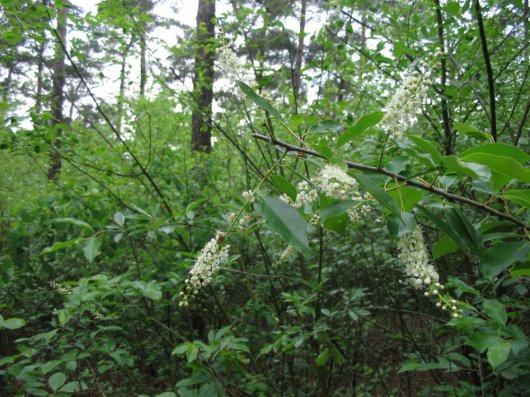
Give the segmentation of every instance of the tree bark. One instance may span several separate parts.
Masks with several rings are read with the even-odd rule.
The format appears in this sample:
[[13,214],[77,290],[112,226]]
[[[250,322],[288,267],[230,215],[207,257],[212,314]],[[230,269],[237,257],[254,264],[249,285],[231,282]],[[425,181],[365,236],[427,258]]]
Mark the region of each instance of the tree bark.
[[196,50],[193,87],[194,98],[196,103],[192,115],[192,149],[196,151],[211,152],[211,146],[212,114],[213,90],[214,73],[215,23],[215,0],[199,0],[196,23]]
[[301,85],[301,71],[303,58],[304,46],[305,26],[306,22],[307,0],[301,0],[301,6],[300,19],[298,41],[298,45],[296,55],[295,67],[293,75],[293,84],[295,97],[298,98],[299,96]]
[[[65,0],[63,4],[57,11],[57,35],[55,45],[55,54],[53,70],[52,101],[51,99],[52,126],[56,131],[56,138],[53,145],[58,148],[61,142],[62,129],[57,126],[64,122],[63,110],[64,100],[65,72],[65,53],[63,47],[66,48],[67,44],[67,20],[69,1]],[[61,159],[59,155],[56,151],[52,150],[50,154],[50,166],[48,172],[48,180],[56,180],[60,174],[61,166]]]

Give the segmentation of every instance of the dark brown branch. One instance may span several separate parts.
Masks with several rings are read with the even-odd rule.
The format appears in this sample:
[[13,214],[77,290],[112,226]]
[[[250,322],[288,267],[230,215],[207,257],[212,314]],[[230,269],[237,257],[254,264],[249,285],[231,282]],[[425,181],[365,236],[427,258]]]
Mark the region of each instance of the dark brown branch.
[[[425,190],[445,198],[450,201],[454,201],[470,205],[497,217],[511,222],[519,226],[523,229],[530,229],[530,226],[509,214],[504,213],[472,199],[454,194],[426,183],[415,180],[408,179],[401,175],[397,174],[385,169],[357,163],[350,161],[345,161],[349,168],[384,175],[406,184],[420,189]],[[326,158],[321,154],[314,150],[300,147],[278,140],[274,140],[269,137],[259,134],[254,133],[253,137],[257,139],[266,141],[291,151],[308,154],[315,157]]]
[[497,141],[496,112],[495,94],[494,85],[494,81],[493,72],[491,64],[490,58],[487,46],[486,36],[483,23],[481,9],[480,5],[479,0],[475,0],[475,9],[481,44],[486,69],[488,84],[489,97],[490,111],[490,115],[491,133],[492,137],[495,142]]
[[436,8],[436,15],[439,45],[442,53],[440,60],[441,66],[441,99],[442,117],[444,132],[444,149],[445,155],[452,155],[452,140],[451,123],[449,113],[448,102],[445,93],[447,77],[447,68],[445,52],[444,34],[440,0],[434,0]]

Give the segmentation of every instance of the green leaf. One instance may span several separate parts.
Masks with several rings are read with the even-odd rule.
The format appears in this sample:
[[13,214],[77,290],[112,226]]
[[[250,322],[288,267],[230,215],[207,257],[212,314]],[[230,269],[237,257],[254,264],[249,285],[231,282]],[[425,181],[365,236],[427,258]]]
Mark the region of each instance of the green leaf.
[[[346,200],[333,202],[330,200],[326,200],[320,199],[321,206],[320,221],[324,224],[329,218],[338,216],[344,213],[356,203],[352,200]],[[331,202],[331,204],[328,203]]]
[[433,259],[436,259],[450,253],[454,252],[458,250],[458,246],[449,236],[444,234],[432,247],[432,253]]
[[488,279],[492,279],[507,269],[516,262],[523,261],[527,261],[528,256],[530,253],[530,243],[525,241],[521,242],[501,242],[486,250],[484,257],[481,262],[480,269],[483,275]]
[[503,197],[508,199],[528,209],[530,209],[530,190],[524,189],[525,190],[519,189],[511,189],[506,191],[505,191],[502,196]]
[[264,110],[268,112],[273,116],[280,120],[283,119],[279,111],[274,108],[266,99],[260,96],[251,88],[242,81],[238,81],[237,83],[242,92],[255,104]]
[[391,195],[378,185],[371,179],[366,175],[359,173],[351,173],[359,183],[362,186],[377,200],[385,207],[395,214],[399,216],[401,215],[401,211],[395,200],[393,199]]
[[523,165],[528,161],[530,161],[530,155],[514,146],[501,143],[492,143],[473,147],[461,153],[459,157],[465,157],[472,154],[478,153],[509,157],[514,159]]
[[509,355],[511,348],[511,344],[509,341],[501,340],[488,347],[487,356],[488,361],[495,370],[498,367],[506,361]]
[[9,319],[1,321],[0,322],[0,328],[4,328],[11,329],[11,330],[18,329],[26,325],[26,321],[20,318],[9,318]]
[[399,238],[410,232],[414,231],[417,225],[416,220],[413,214],[405,212],[403,212],[400,217],[394,214],[390,214],[388,217],[387,224],[388,229],[391,240],[394,241]]
[[162,292],[160,286],[154,280],[150,280],[147,284],[143,292],[143,293],[146,297],[155,301],[161,300],[162,296]]
[[57,391],[65,384],[66,380],[66,376],[65,374],[61,372],[57,372],[50,377],[48,381],[49,386],[50,386],[53,391]]
[[436,165],[440,164],[442,160],[442,156],[440,155],[440,151],[435,147],[433,142],[424,139],[418,136],[412,135],[407,135],[407,138],[412,141],[415,145],[425,153],[429,155],[432,160],[432,164]]
[[315,362],[318,367],[320,367],[324,366],[327,362],[329,358],[329,350],[325,349],[316,357]]
[[337,122],[333,120],[325,120],[320,122],[319,122],[311,126],[308,130],[309,133],[325,133],[327,132],[336,133],[342,129],[343,128],[342,124]]
[[504,305],[495,299],[485,299],[483,303],[483,309],[486,315],[493,320],[499,324],[504,326],[507,321],[507,313],[505,309]]
[[489,333],[485,333],[484,331],[479,331],[468,337],[465,343],[470,346],[477,350],[478,352],[483,353],[487,350],[488,347],[501,340],[497,335]]
[[377,125],[383,118],[385,113],[380,111],[368,114],[364,116],[353,126],[349,128],[338,138],[337,143],[337,147],[341,147],[348,142],[353,138],[359,135],[368,128]]
[[476,171],[472,165],[459,160],[456,156],[444,156],[442,159],[442,165],[450,171],[463,176],[474,178],[479,178],[480,176]]
[[91,263],[93,263],[94,259],[101,253],[101,241],[99,238],[95,237],[90,237],[85,243],[83,249],[84,254],[86,259]]
[[425,192],[426,191],[415,188],[408,186],[400,186],[399,188],[390,190],[388,193],[392,196],[396,203],[400,203],[401,208],[402,207],[403,211],[410,212],[422,198]]
[[294,201],[296,201],[297,192],[295,186],[293,185],[287,180],[283,177],[279,175],[273,175],[269,177],[269,179],[275,189],[282,193],[284,193]]
[[78,219],[69,217],[65,217],[67,218],[58,218],[54,219],[54,222],[71,224],[88,230],[92,232],[94,232],[93,228],[88,223]]
[[476,254],[480,256],[483,251],[483,241],[481,236],[477,230],[467,219],[459,209],[455,208],[448,208],[446,211],[446,219],[458,237],[460,239]]
[[121,212],[116,212],[113,217],[114,222],[118,225],[122,227],[123,227],[125,221],[125,217],[123,213]]
[[491,135],[478,130],[461,122],[455,121],[453,124],[454,128],[459,132],[463,133],[476,139],[484,141],[484,140],[493,143],[493,139]]
[[526,169],[516,160],[510,157],[502,156],[486,153],[471,153],[464,157],[460,156],[460,159],[469,162],[481,164],[486,166],[493,172],[514,179],[528,183],[530,183],[530,170]]
[[81,383],[77,381],[73,381],[65,384],[59,391],[65,393],[73,393],[85,390],[85,391],[89,389],[88,388],[86,384],[82,382]]
[[78,243],[79,242],[83,240],[83,238],[79,237],[81,238],[77,238],[62,242],[58,242],[54,244],[50,247],[44,248],[38,256],[50,253],[61,249]]
[[309,247],[308,239],[306,234],[307,224],[297,210],[279,199],[263,195],[261,211],[270,229],[278,234],[287,242],[301,252],[306,251]]
[[158,394],[154,397],[176,397],[176,394],[173,392],[164,392],[160,394]]

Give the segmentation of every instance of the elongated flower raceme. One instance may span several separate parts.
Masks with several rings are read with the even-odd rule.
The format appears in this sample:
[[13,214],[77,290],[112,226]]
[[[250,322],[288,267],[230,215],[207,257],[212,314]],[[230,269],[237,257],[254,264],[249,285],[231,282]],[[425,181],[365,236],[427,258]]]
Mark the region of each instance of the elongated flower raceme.
[[338,167],[333,165],[325,165],[315,179],[316,183],[328,197],[341,200],[349,199],[354,191],[356,191],[356,187],[357,183],[355,179],[348,175],[345,171]]
[[215,236],[203,247],[199,254],[193,267],[191,268],[185,281],[186,285],[185,291],[181,292],[182,299],[179,304],[181,306],[188,306],[190,298],[197,294],[200,288],[207,286],[212,280],[213,275],[219,271],[220,264],[225,261],[228,257],[230,245],[223,245],[225,234],[219,231],[217,231]]
[[404,269],[410,283],[414,288],[419,289],[427,288],[428,289],[435,289],[440,286],[439,281],[439,275],[435,267],[430,263],[421,228],[418,225],[413,231],[408,233],[399,240],[398,245],[399,252],[398,257],[404,267]]

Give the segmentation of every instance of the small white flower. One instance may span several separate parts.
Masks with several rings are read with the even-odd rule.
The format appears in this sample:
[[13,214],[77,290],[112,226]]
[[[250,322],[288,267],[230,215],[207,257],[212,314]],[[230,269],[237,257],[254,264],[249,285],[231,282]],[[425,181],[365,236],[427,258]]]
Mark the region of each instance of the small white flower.
[[243,191],[242,195],[245,200],[250,203],[254,203],[255,201],[254,192],[251,190],[249,190],[244,192]]
[[[406,275],[409,277],[409,282],[417,289],[424,287],[429,287],[431,284],[438,285],[439,276],[434,266],[430,264],[427,251],[425,245],[421,228],[418,225],[414,230],[402,237],[398,244],[399,253],[398,258],[404,266]],[[437,290],[433,290],[433,294],[437,294]]]
[[345,171],[338,167],[333,165],[325,165],[315,179],[316,183],[328,197],[336,199],[343,200],[350,198],[354,191],[357,183],[356,183],[355,179],[348,175]]
[[395,92],[388,102],[385,107],[385,115],[380,123],[382,127],[391,139],[397,140],[401,138],[409,128],[413,126],[417,119],[417,116],[421,111],[423,103],[427,95],[427,86],[425,82],[428,76],[421,77],[416,72],[405,78],[402,84]]
[[312,204],[318,197],[318,193],[315,189],[310,186],[308,182],[304,180],[298,183],[297,188],[297,195],[295,203],[293,203],[293,207],[298,208],[303,206]]
[[274,268],[275,267],[279,266],[287,261],[291,255],[292,256],[295,252],[295,250],[293,246],[292,245],[288,245],[287,247],[281,254],[277,261],[273,263]]
[[219,271],[220,264],[226,260],[228,256],[230,245],[222,245],[225,235],[222,231],[217,231],[215,236],[203,247],[198,256],[193,267],[191,268],[185,281],[186,285],[186,291],[181,306],[187,306],[189,297],[198,293],[198,290],[203,287],[208,285],[212,280],[213,275]]
[[282,194],[279,198],[281,200],[290,205],[293,205],[293,202],[291,198],[286,194]]

